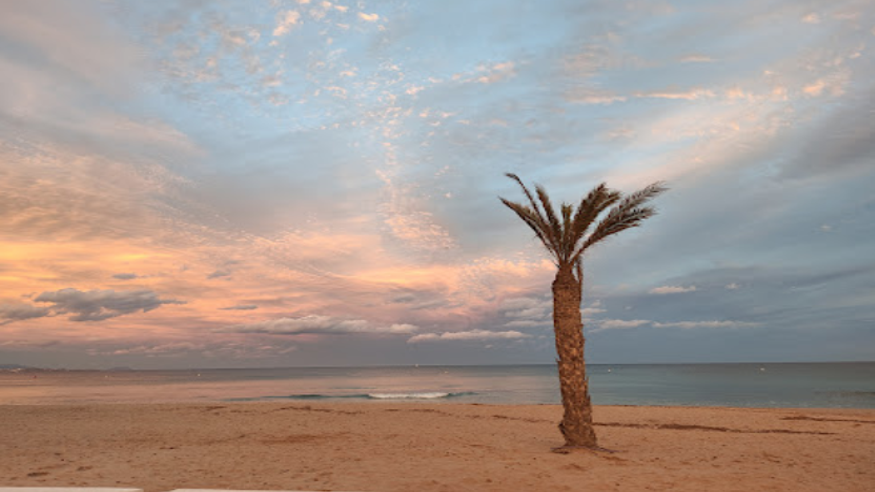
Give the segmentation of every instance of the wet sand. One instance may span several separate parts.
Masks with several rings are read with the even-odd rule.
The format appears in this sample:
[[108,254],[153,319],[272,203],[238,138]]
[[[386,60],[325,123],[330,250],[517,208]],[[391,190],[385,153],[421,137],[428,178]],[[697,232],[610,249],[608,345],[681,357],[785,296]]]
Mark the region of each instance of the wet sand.
[[563,443],[556,427],[562,408],[552,405],[505,405],[381,403],[304,404],[300,403],[234,403],[230,404],[133,404],[0,406],[0,486],[76,486],[137,487],[153,492],[182,488],[369,491],[593,491],[628,490],[749,491],[875,491],[875,410],[752,409],[653,407],[597,407],[594,413],[601,445],[613,452],[575,451],[564,455],[550,451]]

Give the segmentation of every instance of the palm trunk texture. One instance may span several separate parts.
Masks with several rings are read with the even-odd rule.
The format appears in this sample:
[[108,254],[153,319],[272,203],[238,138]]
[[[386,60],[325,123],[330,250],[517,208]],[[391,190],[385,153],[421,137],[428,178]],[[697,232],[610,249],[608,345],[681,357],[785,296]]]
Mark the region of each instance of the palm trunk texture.
[[588,388],[584,359],[584,340],[580,308],[582,292],[580,280],[574,276],[572,266],[561,266],[552,285],[553,297],[553,310],[556,350],[558,355],[557,361],[564,412],[563,420],[559,425],[567,447],[578,447],[597,448],[597,442],[592,420],[592,408]]

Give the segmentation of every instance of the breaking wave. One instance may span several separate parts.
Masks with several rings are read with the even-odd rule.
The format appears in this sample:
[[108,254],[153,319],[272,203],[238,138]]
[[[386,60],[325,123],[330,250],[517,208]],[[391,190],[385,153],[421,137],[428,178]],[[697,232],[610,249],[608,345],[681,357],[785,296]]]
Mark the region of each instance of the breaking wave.
[[370,393],[366,396],[371,399],[383,400],[402,399],[437,399],[448,398],[455,395],[459,396],[460,394],[447,393],[443,392],[414,392],[412,393]]
[[425,391],[423,392],[383,392],[352,394],[297,394],[278,396],[264,396],[260,397],[228,399],[224,401],[245,401],[282,400],[324,400],[347,399],[372,400],[433,400],[446,399],[465,396],[472,396],[478,394],[474,392],[433,392]]

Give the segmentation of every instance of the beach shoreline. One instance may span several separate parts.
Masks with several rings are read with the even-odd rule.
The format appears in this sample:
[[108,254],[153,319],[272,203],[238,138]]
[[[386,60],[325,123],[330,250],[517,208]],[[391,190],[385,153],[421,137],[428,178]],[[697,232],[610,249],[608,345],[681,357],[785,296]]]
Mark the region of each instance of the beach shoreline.
[[865,491],[875,484],[875,409],[596,406],[594,415],[601,446],[614,452],[576,451],[566,455],[550,452],[563,441],[556,426],[562,414],[559,405],[506,405],[402,402],[283,403],[238,402],[192,404],[0,405],[0,486],[72,486],[137,487],[149,492],[186,488],[285,490],[441,491],[458,490],[808,490]]

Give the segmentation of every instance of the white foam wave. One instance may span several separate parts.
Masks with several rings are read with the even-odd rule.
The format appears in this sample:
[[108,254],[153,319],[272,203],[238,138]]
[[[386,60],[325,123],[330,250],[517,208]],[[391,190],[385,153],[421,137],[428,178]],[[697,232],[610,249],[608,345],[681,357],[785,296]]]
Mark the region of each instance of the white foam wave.
[[372,393],[368,394],[368,398],[379,399],[436,399],[448,397],[451,394],[442,392],[420,392],[418,393]]

